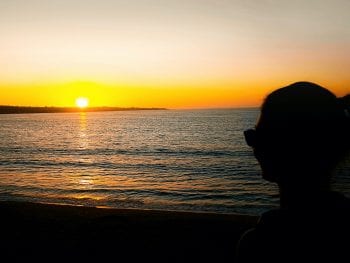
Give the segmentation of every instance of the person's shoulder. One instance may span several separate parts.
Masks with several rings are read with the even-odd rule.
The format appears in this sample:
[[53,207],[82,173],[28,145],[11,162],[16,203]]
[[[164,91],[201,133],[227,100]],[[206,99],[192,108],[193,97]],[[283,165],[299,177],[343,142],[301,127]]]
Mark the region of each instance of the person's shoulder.
[[270,210],[262,214],[256,226],[245,233],[241,238],[238,249],[238,257],[241,262],[251,262],[260,258],[276,259],[276,261],[288,255],[295,255],[296,259],[302,257],[311,259],[314,258],[321,259],[343,254],[349,250],[344,248],[343,240],[349,236],[350,204],[350,199],[341,194],[333,192],[324,196],[324,202],[319,202],[323,204],[312,207],[307,207],[291,209],[278,209]]
[[261,215],[255,227],[247,231],[242,235],[237,248],[238,262],[252,262],[257,260],[261,261],[261,259],[268,259],[273,262],[277,261],[277,259],[281,259],[282,255],[291,252],[287,250],[292,246],[288,245],[293,241],[289,237],[288,231],[290,223],[287,223],[290,219],[287,211],[280,209],[273,210],[269,210]]
[[255,227],[251,230],[247,232],[245,238],[250,241],[255,241],[259,240],[259,243],[270,242],[274,240],[278,240],[280,235],[284,235],[286,230],[290,229],[290,227],[293,221],[293,216],[290,215],[289,211],[282,209],[274,209],[266,212],[261,215]]

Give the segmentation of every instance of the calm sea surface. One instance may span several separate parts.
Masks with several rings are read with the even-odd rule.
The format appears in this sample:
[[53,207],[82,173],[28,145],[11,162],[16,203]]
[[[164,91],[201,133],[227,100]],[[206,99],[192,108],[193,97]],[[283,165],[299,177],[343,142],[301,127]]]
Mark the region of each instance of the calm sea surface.
[[[0,200],[10,200],[106,207],[196,211],[213,211],[211,212],[258,214],[278,205],[277,187],[260,179],[260,169],[252,154],[251,149],[245,145],[242,131],[255,125],[258,113],[256,109],[238,109],[240,110],[152,111],[104,112],[88,113],[42,114],[0,115]],[[335,178],[334,187],[346,194],[350,193],[350,182],[349,178],[350,162],[346,161],[338,170]]]

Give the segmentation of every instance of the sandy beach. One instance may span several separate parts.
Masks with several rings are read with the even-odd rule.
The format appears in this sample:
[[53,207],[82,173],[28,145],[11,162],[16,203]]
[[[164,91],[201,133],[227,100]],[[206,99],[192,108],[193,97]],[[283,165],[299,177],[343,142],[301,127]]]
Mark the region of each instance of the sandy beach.
[[39,261],[68,260],[110,262],[127,262],[139,260],[147,262],[200,262],[204,261],[221,262],[233,262],[234,258],[235,246],[241,233],[256,223],[257,217],[241,215],[144,210],[95,208],[32,203],[10,202],[0,202],[1,224],[1,255],[12,260],[32,260]]

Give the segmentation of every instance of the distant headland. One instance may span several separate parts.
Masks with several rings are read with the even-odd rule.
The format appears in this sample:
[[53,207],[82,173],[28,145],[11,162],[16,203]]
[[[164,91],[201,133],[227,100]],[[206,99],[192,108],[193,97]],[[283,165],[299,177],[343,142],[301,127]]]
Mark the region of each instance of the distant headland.
[[147,108],[129,107],[125,108],[121,107],[88,107],[83,109],[75,107],[42,107],[20,106],[12,106],[0,105],[0,114],[11,114],[46,113],[64,113],[87,112],[92,112],[115,111],[132,111],[159,110],[168,110],[165,108]]

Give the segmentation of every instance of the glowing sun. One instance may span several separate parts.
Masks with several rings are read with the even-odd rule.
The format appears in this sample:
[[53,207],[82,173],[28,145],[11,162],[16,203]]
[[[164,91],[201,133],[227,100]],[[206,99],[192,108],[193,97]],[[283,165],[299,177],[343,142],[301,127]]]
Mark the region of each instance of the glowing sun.
[[84,108],[88,107],[89,103],[89,100],[87,98],[83,97],[80,97],[76,99],[76,106],[80,108]]

